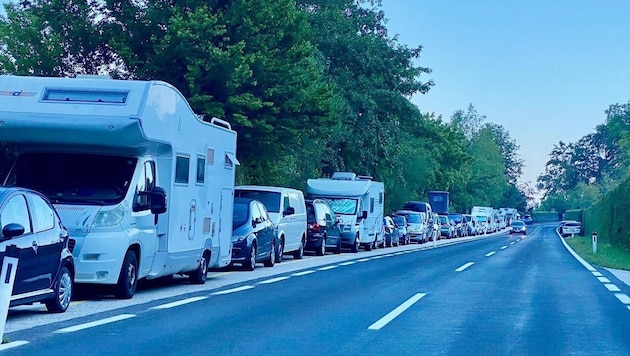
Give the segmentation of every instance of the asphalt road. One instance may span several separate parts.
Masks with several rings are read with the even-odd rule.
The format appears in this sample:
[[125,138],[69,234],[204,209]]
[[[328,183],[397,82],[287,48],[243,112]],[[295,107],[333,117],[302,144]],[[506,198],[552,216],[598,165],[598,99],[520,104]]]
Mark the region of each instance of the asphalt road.
[[621,355],[630,352],[630,339],[626,335],[630,327],[630,289],[605,270],[582,264],[566,249],[551,225],[530,229],[528,237],[503,234],[438,248],[414,246],[286,261],[272,268],[260,268],[253,272],[216,273],[202,289],[176,280],[143,289],[130,302],[107,299],[74,302],[65,314],[52,316],[32,309],[13,311],[6,327],[12,331],[5,335],[17,346],[22,339],[28,343],[5,350],[5,354],[124,355],[407,355],[431,354],[502,355]]

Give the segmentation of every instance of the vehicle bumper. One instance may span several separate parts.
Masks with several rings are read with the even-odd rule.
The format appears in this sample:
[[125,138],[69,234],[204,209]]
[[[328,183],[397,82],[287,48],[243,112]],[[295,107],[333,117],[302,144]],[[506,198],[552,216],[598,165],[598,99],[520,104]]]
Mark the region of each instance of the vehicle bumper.
[[[71,237],[75,242],[75,246],[73,250],[73,255],[76,271],[74,279],[75,283],[100,284],[117,284],[122,263],[128,248],[130,239],[128,235],[120,230],[116,232],[92,232],[87,234],[78,232],[71,232]],[[138,256],[139,264],[142,256]],[[139,275],[139,279],[145,276]],[[140,265],[138,271],[142,270]]]
[[251,247],[248,243],[246,238],[244,240],[237,242],[233,242],[232,251],[232,256],[231,261],[237,263],[241,263],[249,260],[250,255],[251,251]]

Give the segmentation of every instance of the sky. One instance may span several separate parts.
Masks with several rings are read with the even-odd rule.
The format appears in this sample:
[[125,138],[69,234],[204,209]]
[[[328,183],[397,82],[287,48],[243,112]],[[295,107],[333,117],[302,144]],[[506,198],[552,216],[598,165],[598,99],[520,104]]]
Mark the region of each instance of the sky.
[[447,121],[456,110],[466,110],[471,103],[480,115],[486,116],[486,121],[502,125],[520,147],[520,154],[525,163],[522,180],[534,182],[543,172],[553,146],[560,141],[573,142],[594,131],[596,126],[605,122],[605,110],[612,104],[629,102],[630,98],[630,1],[626,0],[473,0],[382,0],[389,34],[398,36],[400,42],[410,47],[423,46],[423,52],[417,64],[432,69],[432,73],[421,77],[422,81],[433,80],[436,84],[427,94],[414,96],[411,101],[422,111],[438,113]]
[[626,103],[630,100],[630,0],[512,0],[508,1],[488,0],[382,0],[390,36],[397,34],[400,42],[411,47],[422,46],[423,50],[417,64],[432,69],[432,73],[421,77],[422,81],[433,80],[436,84],[427,94],[414,96],[411,101],[423,111],[439,114],[447,121],[455,111],[467,109],[471,103],[480,115],[486,115],[486,121],[502,125],[520,147],[520,154],[525,163],[522,180],[534,182],[543,172],[553,146],[560,141],[574,142],[594,131],[596,126],[605,122],[605,111],[611,104]]

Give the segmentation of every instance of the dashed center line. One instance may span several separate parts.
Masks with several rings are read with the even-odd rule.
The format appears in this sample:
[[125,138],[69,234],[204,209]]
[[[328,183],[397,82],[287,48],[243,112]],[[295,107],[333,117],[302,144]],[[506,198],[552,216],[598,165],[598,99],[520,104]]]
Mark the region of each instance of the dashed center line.
[[422,298],[427,294],[425,293],[418,293],[403,303],[386,315],[368,327],[368,330],[379,330],[390,322]]
[[167,309],[187,304],[206,299],[209,297],[205,296],[201,296],[199,297],[194,297],[174,302],[156,306],[148,309],[153,310]]
[[271,279],[258,282],[258,284],[269,284],[285,280],[289,279],[289,277],[284,276],[282,277],[273,278]]
[[600,273],[601,272],[595,271],[591,273],[593,274],[593,275],[597,277],[600,277],[604,275]]
[[501,248],[502,250],[507,248],[509,246],[502,246]]
[[255,288],[254,286],[246,285],[247,286],[243,286],[226,290],[211,293],[211,295],[223,295],[227,294],[234,293],[251,289]]
[[624,304],[630,304],[630,296],[629,298],[626,294],[620,293],[615,293],[615,296]]
[[99,320],[92,322],[81,324],[66,328],[63,328],[55,331],[55,333],[65,333],[74,332],[90,328],[107,324],[127,319],[137,316],[133,314],[122,314],[117,316],[116,316]]
[[497,253],[495,252],[497,251],[494,251],[490,252],[484,255],[487,257],[489,257]]
[[609,291],[614,292],[618,292],[620,291],[619,287],[618,287],[614,284],[605,284],[605,286]]
[[598,280],[603,283],[611,283],[609,279],[605,277],[598,277]]
[[515,243],[514,241],[510,243],[510,245],[514,245],[516,242]]
[[474,262],[469,262],[461,266],[454,271],[459,272],[463,271],[474,264]]

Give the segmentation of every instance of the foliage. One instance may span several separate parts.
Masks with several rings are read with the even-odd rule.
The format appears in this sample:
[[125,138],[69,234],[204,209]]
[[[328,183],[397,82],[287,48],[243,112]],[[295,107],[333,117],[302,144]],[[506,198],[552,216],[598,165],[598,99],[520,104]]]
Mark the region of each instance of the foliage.
[[597,251],[596,255],[592,253],[592,242],[591,235],[587,234],[588,236],[566,239],[567,244],[579,255],[590,264],[602,267],[626,270],[630,270],[630,251],[627,249],[612,245],[608,243],[604,243],[598,242]]

